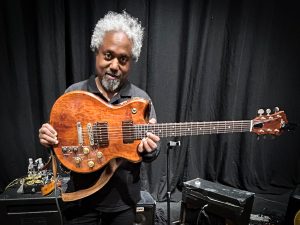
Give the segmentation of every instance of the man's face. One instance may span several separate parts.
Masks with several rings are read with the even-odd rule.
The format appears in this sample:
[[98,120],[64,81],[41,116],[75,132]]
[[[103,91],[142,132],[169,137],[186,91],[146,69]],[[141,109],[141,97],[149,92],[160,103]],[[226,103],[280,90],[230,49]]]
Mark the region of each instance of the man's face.
[[102,86],[108,93],[115,93],[120,89],[124,82],[127,78],[131,63],[132,58],[132,54],[131,50],[132,48],[132,44],[125,33],[121,32],[107,32],[103,39],[103,44],[99,47],[98,52],[96,56],[96,67],[97,75]]

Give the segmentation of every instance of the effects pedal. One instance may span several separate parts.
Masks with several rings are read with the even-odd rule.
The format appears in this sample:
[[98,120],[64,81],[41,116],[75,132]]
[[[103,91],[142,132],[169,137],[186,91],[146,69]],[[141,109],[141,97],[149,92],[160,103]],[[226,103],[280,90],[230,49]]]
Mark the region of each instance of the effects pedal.
[[41,175],[35,175],[37,176],[29,177],[25,177],[24,180],[23,189],[23,193],[33,193],[40,192],[42,187],[43,187],[44,183]]

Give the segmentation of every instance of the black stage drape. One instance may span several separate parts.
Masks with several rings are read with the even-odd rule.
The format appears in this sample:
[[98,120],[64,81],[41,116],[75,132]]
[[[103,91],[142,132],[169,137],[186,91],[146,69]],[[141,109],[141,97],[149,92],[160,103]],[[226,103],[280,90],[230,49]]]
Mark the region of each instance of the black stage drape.
[[[144,44],[139,62],[134,64],[130,79],[134,83],[149,93],[156,108],[159,122],[246,120],[256,117],[258,109],[277,106],[286,111],[289,120],[299,124],[300,106],[300,73],[300,20],[299,7],[293,2],[286,1],[208,0],[131,0],[123,1],[111,0],[107,1],[87,0],[76,1],[50,0],[35,1],[5,0],[0,3],[1,93],[1,115],[0,186],[2,191],[10,181],[27,173],[28,157],[47,159],[48,153],[38,142],[38,130],[42,123],[48,120],[50,109],[56,98],[62,94],[68,85],[87,78],[94,72],[94,55],[89,49],[90,39],[95,23],[108,11],[126,11],[141,20],[145,30]],[[300,168],[299,131],[286,133],[275,139],[269,137],[258,140],[256,135],[249,133],[222,134],[162,139],[161,144],[162,150],[158,159],[151,164],[146,164],[143,168],[144,187],[159,201],[164,200],[166,192],[166,150],[168,140],[181,140],[181,146],[170,152],[171,163],[170,168],[171,187],[174,201],[177,197],[183,181],[199,177],[257,193],[279,194],[300,184]]]

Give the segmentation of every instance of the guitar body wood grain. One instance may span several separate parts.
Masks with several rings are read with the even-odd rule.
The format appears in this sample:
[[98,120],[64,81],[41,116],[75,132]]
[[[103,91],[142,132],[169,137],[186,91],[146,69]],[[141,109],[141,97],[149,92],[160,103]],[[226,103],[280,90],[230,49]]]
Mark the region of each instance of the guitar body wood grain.
[[[70,170],[80,173],[88,173],[93,172],[101,168],[114,158],[124,158],[134,162],[140,162],[141,158],[137,151],[137,146],[141,140],[134,140],[130,143],[124,143],[123,135],[128,131],[123,131],[124,122],[128,121],[134,124],[143,124],[147,123],[148,101],[141,99],[133,99],[116,106],[110,105],[97,96],[93,94],[83,91],[74,91],[65,94],[58,98],[52,108],[50,116],[50,123],[58,133],[58,144],[54,146],[54,152],[61,163]],[[105,125],[99,127],[94,124],[100,123]],[[101,136],[99,132],[104,133],[104,142]],[[92,131],[88,131],[88,126],[92,127]]]

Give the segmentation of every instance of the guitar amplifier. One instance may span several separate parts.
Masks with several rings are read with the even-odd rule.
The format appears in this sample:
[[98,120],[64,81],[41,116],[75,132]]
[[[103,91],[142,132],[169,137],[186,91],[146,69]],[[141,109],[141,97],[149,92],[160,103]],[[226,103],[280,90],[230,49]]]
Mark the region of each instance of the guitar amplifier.
[[300,225],[300,185],[298,185],[291,195],[289,199],[289,201],[286,214],[285,223],[287,225]]
[[[0,211],[1,225],[54,225],[52,224],[58,225],[62,224],[59,212],[56,203],[56,198],[53,192],[47,196],[42,196],[40,192],[31,193],[27,193],[23,194],[17,193],[17,187],[11,187],[6,190],[0,194]],[[145,191],[141,191],[141,200],[137,203],[136,212],[135,225],[154,225],[155,217],[156,202],[153,198],[149,193]],[[61,207],[61,199],[58,195],[58,200]]]
[[186,182],[184,184],[182,195],[182,203],[180,217],[181,224],[191,225],[206,224],[222,225],[226,224],[235,225],[249,225],[250,216],[254,199],[254,193],[241,190],[220,184],[197,178]]
[[149,192],[145,191],[141,191],[141,200],[137,203],[136,210],[136,216],[135,220],[134,225],[154,225],[155,219],[156,206],[156,202],[150,194]]
[[61,224],[60,217],[57,208],[54,194],[47,196],[43,196],[39,193],[31,193],[23,194],[17,193],[17,188],[13,187],[4,191],[0,196],[0,211],[1,225],[44,225]]

